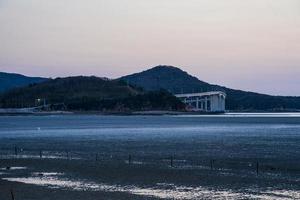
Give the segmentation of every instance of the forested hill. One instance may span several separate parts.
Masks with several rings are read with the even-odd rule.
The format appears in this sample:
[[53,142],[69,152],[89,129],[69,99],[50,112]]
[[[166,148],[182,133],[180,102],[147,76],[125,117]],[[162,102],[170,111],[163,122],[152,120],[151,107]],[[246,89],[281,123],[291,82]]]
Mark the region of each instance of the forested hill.
[[64,104],[68,110],[114,111],[119,112],[153,110],[180,110],[184,109],[184,105],[175,97],[169,93],[165,91],[146,92],[139,88],[127,85],[126,82],[119,80],[110,80],[102,78],[78,76],[78,77],[59,78],[36,84],[32,84],[28,86],[11,90],[5,93],[0,96],[0,107],[5,108],[9,108],[32,107],[36,105],[36,99],[45,99],[47,104]]
[[230,110],[249,111],[272,111],[291,110],[300,109],[300,97],[296,97],[274,96],[238,90],[232,89],[217,85],[213,85],[206,82],[202,81],[195,77],[190,75],[186,72],[178,68],[170,66],[158,66],[151,69],[138,73],[137,73],[119,78],[125,81],[130,84],[142,87],[146,90],[153,91],[163,88],[174,94],[183,93],[202,92],[215,90],[219,90],[223,91],[227,93],[226,105],[226,109]]
[[7,91],[13,88],[21,87],[29,85],[29,84],[38,83],[48,80],[47,78],[35,77],[28,77],[23,75],[11,73],[0,72],[0,93],[3,92]]

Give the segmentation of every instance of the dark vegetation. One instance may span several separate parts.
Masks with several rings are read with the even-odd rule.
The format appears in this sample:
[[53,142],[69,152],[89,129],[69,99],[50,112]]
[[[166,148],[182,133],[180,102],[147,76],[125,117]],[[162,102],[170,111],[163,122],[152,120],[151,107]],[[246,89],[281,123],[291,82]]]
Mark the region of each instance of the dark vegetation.
[[158,66],[151,69],[142,72],[122,77],[121,76],[121,80],[127,81],[129,83],[143,88],[149,91],[153,91],[161,89],[164,89],[174,94],[199,92],[212,91],[218,90],[226,92],[227,96],[226,103],[226,109],[230,110],[251,111],[259,110],[278,111],[283,111],[300,109],[300,97],[296,97],[274,96],[238,90],[227,88],[222,86],[214,85],[202,81],[197,78],[192,76],[178,68],[170,66]]
[[110,80],[93,77],[80,77],[64,78],[52,80],[43,78],[32,78],[16,74],[0,73],[0,95],[2,92],[2,97],[0,97],[0,107],[26,107],[35,105],[35,99],[40,98],[46,99],[48,103],[54,104],[61,103],[67,104],[67,109],[82,110],[149,110],[153,109],[174,110],[182,109],[182,105],[172,96],[168,93],[176,94],[183,93],[201,92],[219,90],[226,92],[227,96],[226,101],[226,109],[238,111],[291,111],[300,110],[300,97],[296,97],[274,96],[232,89],[217,85],[210,84],[190,75],[178,68],[170,66],[158,66],[143,72],[122,77],[118,80]]
[[[45,98],[45,104],[52,105],[63,104],[66,109],[69,110],[116,112],[144,111],[151,110],[183,110],[184,106],[176,97],[164,90],[144,92],[143,89],[129,85],[125,82],[120,80],[111,80],[95,77],[86,77],[81,76],[77,77],[59,78],[36,84],[32,84],[26,87],[11,90],[5,93],[0,96],[0,107],[5,108],[13,108],[32,107],[42,105]],[[37,104],[37,99],[42,99],[42,101]],[[53,108],[54,106],[49,107]]]
[[14,88],[26,86],[30,84],[43,82],[44,81],[48,80],[47,78],[33,77],[29,77],[18,74],[8,73],[0,72],[0,93],[3,92],[7,91]]

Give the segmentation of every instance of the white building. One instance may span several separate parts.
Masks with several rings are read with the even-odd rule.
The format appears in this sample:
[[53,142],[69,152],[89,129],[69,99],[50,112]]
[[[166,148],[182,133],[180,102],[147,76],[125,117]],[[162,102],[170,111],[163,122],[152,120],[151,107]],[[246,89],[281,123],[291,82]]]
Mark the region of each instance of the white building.
[[210,112],[225,112],[225,103],[226,95],[224,92],[218,91],[213,91],[209,92],[199,93],[179,94],[174,95],[187,105],[189,109],[193,111]]

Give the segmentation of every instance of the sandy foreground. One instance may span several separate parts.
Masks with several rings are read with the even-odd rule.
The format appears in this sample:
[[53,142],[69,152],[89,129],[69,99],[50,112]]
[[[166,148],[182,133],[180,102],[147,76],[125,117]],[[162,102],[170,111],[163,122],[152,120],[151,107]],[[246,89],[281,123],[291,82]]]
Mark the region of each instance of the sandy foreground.
[[[2,159],[0,170],[0,199],[11,199],[11,189],[16,199],[29,199],[33,200],[38,199],[119,199],[300,199],[300,191],[297,185],[297,180],[282,180],[285,178],[277,177],[269,174],[263,175],[258,177],[252,174],[245,175],[215,170],[213,172],[207,169],[193,169],[155,165],[144,165],[140,163],[133,163],[129,165],[124,162],[101,163],[101,162],[78,160],[52,159]],[[5,168],[10,165],[10,169]]]

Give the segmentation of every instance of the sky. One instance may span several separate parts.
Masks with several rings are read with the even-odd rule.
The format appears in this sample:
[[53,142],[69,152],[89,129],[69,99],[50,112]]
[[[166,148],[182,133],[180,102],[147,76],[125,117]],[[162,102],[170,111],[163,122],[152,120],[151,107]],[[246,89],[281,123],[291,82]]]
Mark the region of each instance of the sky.
[[56,77],[79,75],[93,75],[113,78],[145,70],[158,65],[168,65],[177,66],[204,81],[233,88],[276,95],[287,95],[300,96],[300,0],[251,0],[247,1],[239,0],[0,0],[0,71],[20,73],[31,76]]

